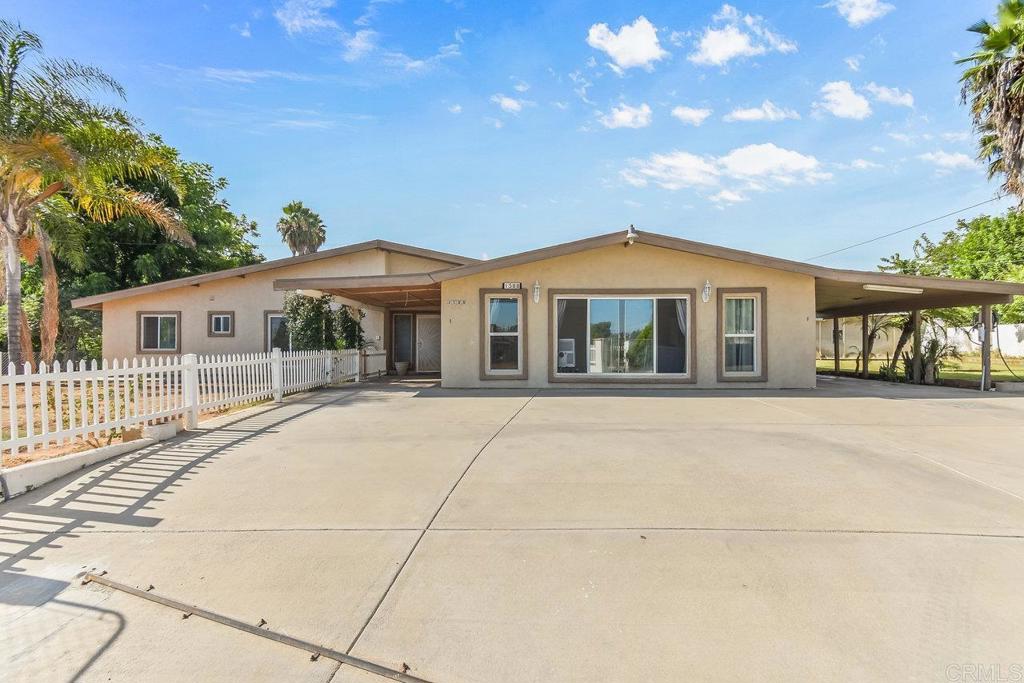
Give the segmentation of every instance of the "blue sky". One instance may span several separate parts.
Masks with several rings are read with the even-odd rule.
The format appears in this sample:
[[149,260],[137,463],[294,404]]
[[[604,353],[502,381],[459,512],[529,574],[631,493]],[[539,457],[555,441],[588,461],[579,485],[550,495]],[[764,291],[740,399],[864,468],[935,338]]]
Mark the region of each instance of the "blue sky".
[[[967,109],[959,103],[957,56],[969,54],[976,41],[964,28],[994,11],[995,0],[792,0],[769,2],[485,2],[473,0],[312,0],[117,2],[68,0],[55,7],[35,1],[7,0],[4,15],[41,34],[52,56],[66,56],[103,67],[127,89],[127,108],[189,158],[208,162],[232,184],[226,195],[234,208],[260,222],[262,251],[270,258],[288,255],[274,228],[282,205],[297,198],[321,213],[328,227],[328,246],[380,237],[465,254],[491,257],[636,225],[643,229],[800,260],[991,198],[998,188],[975,162]],[[881,255],[908,248],[917,230],[821,260],[828,265],[872,269]],[[999,211],[1004,200],[962,215]],[[933,235],[953,225],[952,219],[927,227]]]

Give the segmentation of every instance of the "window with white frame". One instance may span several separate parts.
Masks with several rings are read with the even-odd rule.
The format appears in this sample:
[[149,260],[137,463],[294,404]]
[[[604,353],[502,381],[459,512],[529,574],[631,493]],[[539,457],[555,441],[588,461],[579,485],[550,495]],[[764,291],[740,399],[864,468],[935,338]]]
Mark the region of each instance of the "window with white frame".
[[172,353],[178,351],[179,313],[139,313],[139,351],[144,352],[157,352]]
[[585,296],[568,294],[554,297],[555,318],[553,346],[555,353],[555,375],[673,376],[684,378],[689,377],[689,355],[691,294],[611,296],[598,294]]
[[208,332],[209,336],[233,336],[234,332],[233,325],[234,312],[224,311],[209,312],[209,327]]
[[488,375],[521,375],[523,370],[522,315],[522,306],[523,298],[521,294],[489,294],[485,296],[486,317],[485,324],[486,335],[485,366]]
[[750,293],[723,294],[721,315],[723,316],[722,335],[722,371],[725,376],[759,376],[761,367],[760,348],[761,323],[760,318],[761,296]]
[[265,336],[266,350],[270,351],[274,348],[279,348],[283,351],[291,351],[291,340],[286,317],[282,312],[267,312],[265,315]]

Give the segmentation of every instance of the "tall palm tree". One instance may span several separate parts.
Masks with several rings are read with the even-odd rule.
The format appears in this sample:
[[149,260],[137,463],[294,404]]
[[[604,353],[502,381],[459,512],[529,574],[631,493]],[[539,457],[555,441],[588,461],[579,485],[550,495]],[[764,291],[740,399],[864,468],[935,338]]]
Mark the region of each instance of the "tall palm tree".
[[998,7],[995,24],[982,19],[967,30],[981,35],[977,51],[956,63],[970,65],[961,76],[963,102],[969,103],[975,128],[979,136],[979,159],[988,163],[989,178],[999,174],[1004,174],[1004,190],[1017,196],[1024,204],[1024,52],[1024,0],[1003,0]]
[[306,207],[299,201],[294,201],[282,208],[283,215],[277,224],[277,229],[294,256],[298,255],[314,253],[326,242],[326,227],[318,214]]
[[44,226],[48,214],[76,215],[80,212],[96,220],[107,221],[126,215],[136,215],[152,221],[177,240],[190,244],[193,240],[172,211],[149,195],[131,189],[124,182],[138,177],[166,177],[166,159],[139,133],[131,119],[121,110],[94,104],[85,97],[98,89],[123,95],[121,87],[103,71],[71,61],[41,58],[42,44],[38,36],[10,22],[0,21],[0,226],[5,283],[8,350],[12,363],[22,366],[21,258],[24,240],[34,240],[40,249],[44,280],[43,360],[52,360],[56,336],[58,297],[53,251],[58,248]]

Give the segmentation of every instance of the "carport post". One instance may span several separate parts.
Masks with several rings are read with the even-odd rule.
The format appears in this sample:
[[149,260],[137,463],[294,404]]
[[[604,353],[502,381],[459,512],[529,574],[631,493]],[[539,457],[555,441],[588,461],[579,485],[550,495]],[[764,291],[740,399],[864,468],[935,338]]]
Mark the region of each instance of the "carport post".
[[863,378],[867,379],[869,375],[869,316],[865,313],[862,317],[862,348],[861,352],[862,358],[862,365],[861,372]]
[[279,403],[283,402],[283,370],[282,353],[280,348],[274,347],[271,353],[271,376],[274,402]]
[[833,319],[833,333],[834,369],[835,375],[839,376],[841,368],[840,359],[840,319],[838,316]]
[[912,382],[919,385],[922,381],[922,365],[921,352],[922,348],[921,329],[921,317],[920,310],[912,310],[913,344],[912,373]]
[[993,330],[992,307],[988,304],[984,304],[981,309],[983,337],[982,338],[982,374],[980,387],[982,391],[989,391],[992,387],[991,368],[992,370],[991,357],[991,341]]

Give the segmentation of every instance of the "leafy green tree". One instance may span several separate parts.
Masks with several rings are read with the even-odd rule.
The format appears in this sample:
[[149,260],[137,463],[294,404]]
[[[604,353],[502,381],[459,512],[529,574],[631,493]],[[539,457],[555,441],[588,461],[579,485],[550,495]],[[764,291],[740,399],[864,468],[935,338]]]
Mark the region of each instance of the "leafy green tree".
[[320,350],[336,348],[337,344],[334,317],[330,308],[331,295],[312,297],[290,292],[286,296],[283,310],[286,318],[291,342],[291,350]]
[[315,253],[326,241],[326,228],[320,216],[299,201],[294,201],[282,208],[283,215],[277,224],[277,229],[294,256]]
[[[44,59],[39,37],[15,24],[0,20],[0,187],[0,223],[2,227],[8,350],[12,361],[19,367],[22,361],[22,341],[17,331],[22,322],[21,299],[21,255],[41,249],[44,274],[43,355],[52,359],[58,308],[57,279],[52,254],[55,243],[44,225],[48,211],[61,214],[82,213],[102,222],[130,214],[150,221],[186,245],[192,240],[175,215],[163,203],[124,184],[132,178],[156,178],[173,188],[173,178],[165,172],[164,159],[142,136],[124,111],[94,103],[87,97],[101,91],[123,96],[122,88],[103,71],[70,60]],[[35,245],[27,248],[24,241],[35,241]]]
[[336,329],[337,345],[338,349],[362,349],[366,347],[365,337],[361,322],[365,315],[362,310],[343,305],[335,314],[334,323]]
[[1024,53],[1024,0],[1004,0],[998,5],[996,21],[992,23],[982,20],[969,27],[969,31],[980,34],[979,48],[971,55],[956,62],[969,65],[961,76],[963,102],[969,103],[975,127],[979,135],[979,158],[988,162],[990,178],[1000,174],[1004,176],[1004,190],[1015,195],[1024,203]]
[[180,194],[147,178],[131,180],[133,186],[160,199],[178,214],[182,223],[195,240],[192,247],[181,244],[148,221],[135,216],[125,216],[112,221],[92,221],[80,215],[51,217],[51,230],[64,230],[65,234],[57,241],[57,263],[60,285],[60,333],[57,346],[62,355],[98,356],[102,341],[99,312],[70,309],[70,299],[262,262],[263,258],[254,242],[258,234],[257,225],[244,215],[235,214],[221,195],[228,185],[224,178],[216,177],[210,165],[182,160],[178,152],[155,137],[151,140],[169,160],[180,188]]

